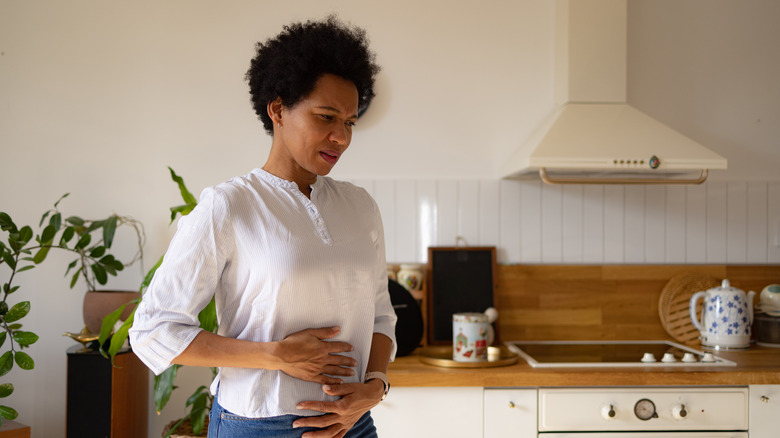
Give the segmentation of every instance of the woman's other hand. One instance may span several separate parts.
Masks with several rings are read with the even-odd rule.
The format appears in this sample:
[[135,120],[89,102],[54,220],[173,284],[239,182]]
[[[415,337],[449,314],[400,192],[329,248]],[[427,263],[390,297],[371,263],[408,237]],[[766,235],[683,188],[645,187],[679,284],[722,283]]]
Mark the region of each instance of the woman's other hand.
[[326,415],[301,418],[293,422],[293,427],[315,427],[323,430],[303,433],[302,438],[341,438],[352,428],[363,415],[380,402],[384,393],[384,386],[381,380],[375,379],[365,383],[327,384],[323,386],[323,390],[327,395],[340,396],[339,400],[331,402],[323,401],[305,401],[298,404],[297,409],[311,410],[326,413]]
[[341,354],[352,351],[353,347],[349,344],[344,342],[326,341],[336,336],[340,331],[339,327],[331,327],[329,328],[307,329],[290,335],[275,345],[274,354],[279,360],[278,369],[290,376],[303,380],[328,385],[336,385],[342,383],[342,379],[333,376],[351,376],[355,374],[355,370],[350,367],[357,367],[357,360]]

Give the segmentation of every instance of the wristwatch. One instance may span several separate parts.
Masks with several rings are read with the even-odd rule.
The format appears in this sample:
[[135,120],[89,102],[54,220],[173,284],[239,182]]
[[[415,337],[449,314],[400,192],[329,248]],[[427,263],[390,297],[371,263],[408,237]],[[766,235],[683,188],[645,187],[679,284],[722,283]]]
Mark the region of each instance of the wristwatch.
[[365,373],[364,383],[374,379],[378,379],[382,381],[384,386],[384,392],[380,401],[384,400],[387,396],[389,392],[390,386],[389,380],[386,374],[382,372],[374,371]]

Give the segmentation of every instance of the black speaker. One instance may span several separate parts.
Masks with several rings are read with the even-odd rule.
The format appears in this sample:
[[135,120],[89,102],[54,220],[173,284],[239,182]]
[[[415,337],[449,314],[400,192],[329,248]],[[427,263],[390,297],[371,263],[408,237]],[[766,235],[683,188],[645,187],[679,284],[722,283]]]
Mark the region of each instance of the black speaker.
[[410,354],[419,346],[423,336],[423,321],[421,311],[417,302],[407,289],[395,281],[390,278],[388,286],[391,302],[398,318],[395,331],[397,346],[396,356],[405,356]]

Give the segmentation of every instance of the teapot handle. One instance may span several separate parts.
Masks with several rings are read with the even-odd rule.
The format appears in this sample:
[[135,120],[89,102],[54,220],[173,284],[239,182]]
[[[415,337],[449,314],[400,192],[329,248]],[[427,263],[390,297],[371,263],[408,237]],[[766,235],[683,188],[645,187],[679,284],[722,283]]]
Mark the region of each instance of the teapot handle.
[[747,305],[749,320],[749,324],[752,326],[754,319],[754,298],[757,292],[753,291],[749,291],[748,295],[747,296]]
[[707,291],[699,291],[694,294],[691,298],[689,307],[690,315],[691,320],[695,328],[699,330],[700,332],[704,332],[703,325],[704,312],[702,311],[701,320],[697,319],[696,312],[696,308],[698,299],[703,298]]

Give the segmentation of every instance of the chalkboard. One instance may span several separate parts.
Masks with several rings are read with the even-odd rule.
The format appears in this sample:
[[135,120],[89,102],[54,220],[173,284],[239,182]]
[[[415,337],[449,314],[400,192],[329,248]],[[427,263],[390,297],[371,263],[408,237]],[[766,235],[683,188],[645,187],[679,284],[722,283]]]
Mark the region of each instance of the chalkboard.
[[[496,276],[496,247],[429,247],[428,256],[428,285],[426,294],[428,314],[427,340],[429,345],[443,345],[452,343],[452,314],[464,312],[484,312],[487,308],[495,306]],[[496,341],[499,336],[496,330]]]

